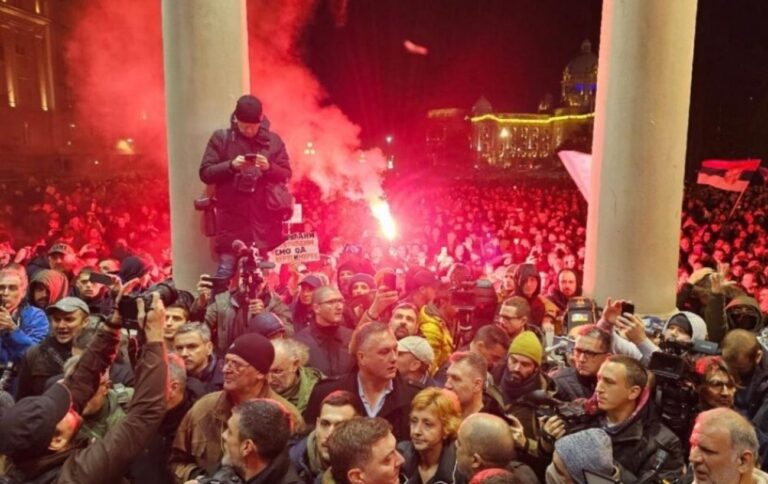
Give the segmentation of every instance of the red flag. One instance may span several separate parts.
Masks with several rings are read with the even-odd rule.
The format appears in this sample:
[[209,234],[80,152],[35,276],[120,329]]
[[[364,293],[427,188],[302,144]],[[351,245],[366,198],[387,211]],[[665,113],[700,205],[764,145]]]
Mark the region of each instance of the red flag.
[[747,187],[751,178],[760,165],[761,160],[757,159],[748,159],[746,160],[707,160],[703,161],[698,174],[697,183],[709,185],[719,189],[737,192],[743,192]]

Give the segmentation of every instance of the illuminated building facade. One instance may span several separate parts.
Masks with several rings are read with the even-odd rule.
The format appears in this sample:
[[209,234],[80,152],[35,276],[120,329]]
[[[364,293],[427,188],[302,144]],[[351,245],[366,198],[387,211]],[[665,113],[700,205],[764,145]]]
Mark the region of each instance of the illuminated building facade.
[[[551,96],[545,97],[540,104],[538,113],[497,113],[486,97],[480,97],[466,117],[459,109],[439,109],[428,112],[427,148],[428,160],[433,166],[441,166],[470,158],[476,168],[488,167],[505,168],[525,168],[535,166],[553,158],[558,148],[571,145],[581,146],[590,144],[594,114],[597,74],[597,57],[591,50],[590,41],[584,41],[579,54],[564,69],[561,84],[560,106],[553,109]],[[458,153],[456,146],[463,143],[464,148]]]
[[59,15],[59,2],[52,0],[0,0],[0,127],[0,170],[11,171],[20,166],[33,164],[43,168],[40,160],[47,159],[52,164],[56,156],[66,152],[72,141],[71,132],[74,126],[68,115],[69,108],[68,97],[63,72],[63,48],[60,41],[63,22]]

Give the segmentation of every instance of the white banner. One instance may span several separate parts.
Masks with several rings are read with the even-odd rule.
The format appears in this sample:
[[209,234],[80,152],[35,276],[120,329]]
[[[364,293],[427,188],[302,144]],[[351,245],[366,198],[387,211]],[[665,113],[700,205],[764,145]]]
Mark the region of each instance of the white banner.
[[316,261],[320,260],[320,255],[317,234],[314,232],[300,232],[296,233],[288,234],[286,241],[272,251],[276,263],[305,262]]

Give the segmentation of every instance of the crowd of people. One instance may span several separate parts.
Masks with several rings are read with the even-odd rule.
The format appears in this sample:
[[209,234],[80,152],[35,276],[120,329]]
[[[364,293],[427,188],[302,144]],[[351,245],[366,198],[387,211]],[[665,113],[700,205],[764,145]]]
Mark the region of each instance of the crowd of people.
[[678,311],[663,318],[637,315],[620,294],[604,303],[582,298],[586,203],[570,183],[501,185],[457,182],[387,193],[401,232],[392,242],[375,236],[375,225],[362,202],[322,200],[312,183],[301,182],[294,193],[304,207],[304,230],[317,232],[322,245],[322,260],[271,267],[240,253],[228,281],[202,273],[196,287],[174,287],[167,248],[168,216],[163,195],[149,205],[134,186],[163,182],[126,178],[100,182],[28,181],[26,187],[2,192],[0,256],[0,482],[69,482],[436,483],[625,482],[768,483],[768,359],[763,331],[768,311],[767,189],[751,186],[732,215],[733,197],[708,187],[686,186],[681,229]]

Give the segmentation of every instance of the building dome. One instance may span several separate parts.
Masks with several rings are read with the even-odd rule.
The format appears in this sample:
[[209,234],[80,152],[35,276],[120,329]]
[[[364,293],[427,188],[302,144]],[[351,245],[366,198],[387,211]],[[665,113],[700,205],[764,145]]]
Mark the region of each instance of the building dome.
[[594,109],[594,102],[596,90],[598,58],[592,51],[590,40],[584,40],[581,45],[580,54],[570,61],[564,70],[562,81],[562,91],[561,95],[563,103],[567,106],[588,110]]
[[481,116],[493,113],[493,108],[491,104],[485,96],[481,96],[475,103],[472,108],[471,113],[473,117]]
[[594,74],[596,76],[597,71],[598,57],[592,51],[591,42],[587,39],[581,43],[580,55],[578,55],[569,62],[565,69],[564,75],[577,76],[586,76]]

